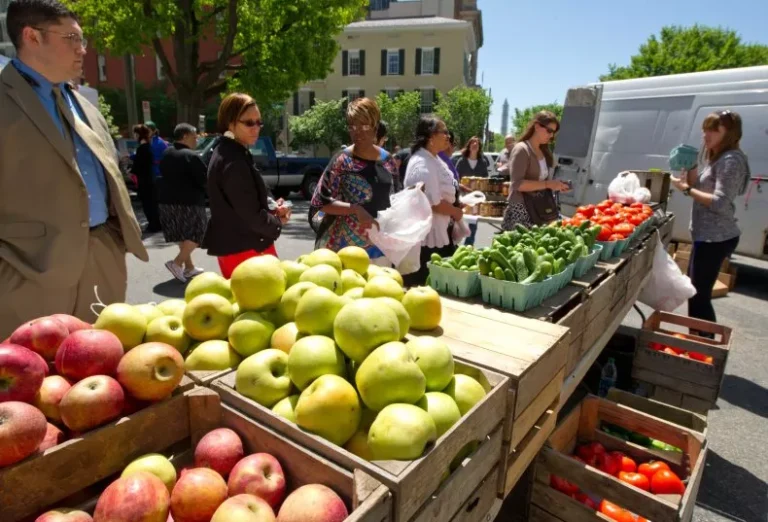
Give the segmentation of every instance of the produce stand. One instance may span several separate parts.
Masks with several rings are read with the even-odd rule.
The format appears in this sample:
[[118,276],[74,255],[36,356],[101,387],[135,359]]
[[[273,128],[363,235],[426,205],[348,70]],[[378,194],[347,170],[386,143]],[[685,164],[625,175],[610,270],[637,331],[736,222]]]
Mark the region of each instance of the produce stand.
[[478,216],[477,215],[477,219],[479,223],[484,223],[488,224],[497,230],[502,232],[503,217]]

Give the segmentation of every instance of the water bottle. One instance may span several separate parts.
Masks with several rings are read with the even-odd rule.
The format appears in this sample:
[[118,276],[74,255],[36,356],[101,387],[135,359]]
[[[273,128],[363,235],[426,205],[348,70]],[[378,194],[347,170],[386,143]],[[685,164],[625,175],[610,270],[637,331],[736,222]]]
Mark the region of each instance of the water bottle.
[[601,398],[606,396],[610,388],[615,386],[618,372],[613,358],[609,358],[607,364],[602,368],[600,381],[599,384],[598,394]]

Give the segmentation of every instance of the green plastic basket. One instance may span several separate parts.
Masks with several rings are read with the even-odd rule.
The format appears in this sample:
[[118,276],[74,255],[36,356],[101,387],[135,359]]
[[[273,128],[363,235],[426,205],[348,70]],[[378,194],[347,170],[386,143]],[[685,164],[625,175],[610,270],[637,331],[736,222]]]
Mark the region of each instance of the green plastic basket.
[[612,257],[617,257],[621,255],[627,248],[632,238],[632,236],[625,239],[615,241],[616,245]]
[[501,308],[518,312],[522,312],[540,305],[546,298],[546,293],[552,286],[552,282],[550,277],[539,283],[527,284],[497,280],[493,278],[479,275],[482,293],[482,298],[484,302]]
[[430,262],[427,265],[429,269],[430,277],[430,285],[436,290],[441,293],[457,297],[465,298],[472,297],[479,295],[481,291],[479,276],[479,271],[468,272],[435,265]]
[[601,254],[603,247],[599,244],[594,244],[590,254],[584,257],[579,258],[574,265],[574,277],[578,278],[581,277],[594,267]]
[[606,261],[614,257],[614,252],[617,242],[618,241],[612,241],[608,242],[597,242],[602,248],[600,255],[600,260]]
[[572,280],[575,268],[575,262],[566,267],[563,271],[550,277],[551,283],[550,288],[547,289],[545,299],[546,299],[554,295],[567,285]]

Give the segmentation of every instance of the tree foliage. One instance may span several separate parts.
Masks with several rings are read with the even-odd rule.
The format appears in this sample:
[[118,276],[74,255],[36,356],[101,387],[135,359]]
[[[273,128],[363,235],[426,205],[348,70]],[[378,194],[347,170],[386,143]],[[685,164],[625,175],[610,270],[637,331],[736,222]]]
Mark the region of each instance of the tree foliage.
[[543,111],[548,111],[552,112],[557,116],[558,120],[562,120],[563,108],[561,104],[555,102],[549,104],[532,106],[521,110],[522,109],[514,108],[514,115],[512,121],[514,133],[517,139],[522,135],[529,123],[538,112]]
[[390,138],[391,145],[398,145],[401,147],[409,147],[414,138],[415,130],[420,117],[421,97],[419,92],[401,92],[394,100],[385,93],[380,93],[376,100],[382,114],[382,119],[388,126],[388,135]]
[[440,96],[435,111],[438,116],[445,121],[447,127],[455,133],[457,142],[461,147],[471,136],[477,136],[482,140],[484,136],[484,130],[489,116],[492,103],[492,98],[482,89],[471,87],[457,86],[446,94]]
[[499,152],[503,150],[505,145],[505,136],[500,133],[492,132],[490,143],[486,146],[487,152]]
[[[301,84],[314,79],[325,77],[338,50],[334,36],[342,31],[344,26],[360,18],[368,1],[362,0],[63,0],[80,16],[81,24],[98,51],[107,50],[116,55],[142,53],[149,45],[161,62],[166,76],[179,95],[179,121],[195,120],[205,101],[228,90],[237,89],[252,93],[261,105],[281,101]],[[200,46],[205,39],[215,39],[221,46],[220,57],[212,59],[201,57]],[[171,38],[170,48],[162,46],[165,38]],[[176,64],[171,66],[171,53]]]
[[99,94],[98,99],[99,104],[98,107],[99,111],[104,118],[108,126],[109,130],[111,136],[116,137],[120,135],[119,127],[115,124],[111,106],[106,100],[103,94]]
[[744,44],[739,35],[733,30],[695,25],[691,27],[669,26],[663,27],[659,36],[653,35],[640,48],[638,54],[631,57],[629,66],[609,65],[609,73],[600,77],[601,81],[619,80],[743,67],[768,64],[768,45]]
[[299,116],[293,116],[288,120],[292,139],[291,146],[295,148],[311,147],[317,145],[325,145],[331,153],[342,145],[349,139],[344,110],[345,98],[325,102],[317,101],[314,106]]

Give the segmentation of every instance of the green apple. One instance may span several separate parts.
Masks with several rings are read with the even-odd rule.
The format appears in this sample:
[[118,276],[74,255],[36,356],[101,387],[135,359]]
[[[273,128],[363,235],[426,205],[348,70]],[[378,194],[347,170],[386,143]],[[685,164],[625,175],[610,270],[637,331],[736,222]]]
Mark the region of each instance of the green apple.
[[311,282],[321,287],[324,287],[339,295],[343,294],[342,289],[341,276],[331,265],[320,264],[310,268],[301,274],[300,279],[301,282]]
[[241,313],[240,307],[238,303],[236,302],[234,303],[232,303],[233,315],[235,317],[237,317],[242,314]]
[[412,338],[406,345],[416,361],[426,378],[428,391],[441,391],[448,385],[454,374],[455,366],[453,357],[450,349],[444,341],[438,338],[426,336]]
[[411,319],[411,328],[416,330],[427,331],[436,329],[440,324],[442,313],[442,304],[439,294],[432,287],[414,287],[407,291],[402,299],[402,302],[408,312]]
[[184,311],[183,324],[188,335],[195,340],[204,341],[217,339],[221,340],[226,339],[228,330],[234,319],[231,303],[225,298],[217,294],[202,294],[189,301]]
[[125,351],[129,350],[142,343],[146,333],[147,321],[144,315],[135,307],[131,305],[123,303],[114,303],[104,308],[99,315],[94,325],[94,329],[108,330],[119,338]]
[[461,415],[465,414],[486,395],[485,389],[478,381],[466,375],[460,374],[455,374],[443,392],[453,398],[459,408]]
[[263,318],[262,315],[256,312],[246,312],[237,317],[228,329],[228,336],[229,342],[233,349],[239,353],[242,357],[247,357],[257,352],[268,348],[275,329],[274,325]]
[[331,374],[346,377],[346,363],[343,353],[337,348],[333,339],[319,335],[312,335],[298,340],[291,349],[288,358],[288,371],[290,379],[299,390],[303,390],[314,380],[322,375]]
[[185,290],[185,301],[188,303],[197,296],[207,294],[216,294],[221,296],[230,301],[232,300],[232,293],[229,282],[222,276],[213,272],[204,272],[191,280],[188,284]]
[[378,414],[369,431],[368,443],[375,460],[413,460],[422,456],[428,444],[437,441],[437,431],[434,420],[425,410],[414,405],[397,403],[388,405]]
[[387,276],[399,283],[401,287],[404,286],[404,281],[402,275],[395,268],[389,267],[381,267],[382,274]]
[[145,304],[135,305],[135,307],[145,318],[148,324],[154,320],[165,315],[162,311],[157,308],[154,304],[147,303]]
[[140,472],[147,472],[159,478],[166,486],[169,493],[171,493],[178,477],[175,468],[168,458],[159,454],[147,454],[132,461],[121,473],[121,477],[125,477]]
[[406,337],[410,329],[410,316],[401,302],[394,298],[390,297],[381,297],[375,299],[385,304],[393,311],[394,311],[398,319],[401,339]]
[[295,409],[299,398],[299,394],[295,394],[284,398],[277,402],[272,408],[273,413],[286,419],[296,424]]
[[288,355],[283,351],[271,348],[259,352],[245,359],[237,369],[235,389],[241,394],[268,408],[272,408],[276,403],[291,394],[292,386],[287,367]]
[[257,311],[266,310],[276,307],[286,289],[286,275],[282,268],[280,261],[272,255],[266,255],[248,259],[235,268],[232,274],[231,281],[232,292],[242,311]]
[[185,362],[185,369],[189,371],[218,371],[237,368],[242,359],[238,353],[234,351],[227,341],[219,340],[212,340],[200,343],[191,350],[187,356]]
[[309,267],[313,267],[319,265],[327,265],[333,267],[340,274],[343,268],[341,259],[337,253],[323,247],[322,249],[318,249],[303,257],[301,262]]
[[426,389],[426,380],[418,365],[405,344],[398,342],[389,342],[375,349],[361,364],[356,373],[355,380],[361,398],[367,407],[375,411],[380,411],[389,404],[398,403],[414,404],[422,398]]
[[286,288],[290,288],[299,281],[301,274],[309,268],[309,266],[305,264],[296,262],[294,261],[286,260],[281,262],[281,266],[286,276]]
[[373,277],[380,276],[384,276],[388,275],[383,271],[383,268],[378,265],[370,264],[365,274],[366,280],[370,281]]
[[367,282],[365,278],[357,272],[353,270],[349,269],[344,269],[341,274],[342,291],[345,293],[355,288],[364,288]]
[[176,316],[182,319],[183,315],[183,312],[186,306],[186,301],[182,299],[170,299],[157,304],[156,308],[161,311],[165,315],[169,315]]
[[360,424],[361,414],[361,407],[357,393],[352,385],[343,378],[336,375],[323,375],[310,384],[301,394],[295,409],[296,421],[297,425],[305,430],[324,438],[342,447],[354,434]]
[[359,288],[354,288],[345,292],[342,297],[346,297],[355,300],[363,298],[363,294],[364,288],[362,287],[357,287]]
[[282,312],[278,306],[272,309],[266,310],[259,312],[265,320],[273,324],[275,328],[279,327],[290,321],[283,316]]
[[184,329],[182,320],[178,317],[169,315],[160,317],[149,323],[145,337],[145,342],[160,342],[168,344],[176,348],[182,354],[186,353],[190,346],[191,340]]
[[310,289],[319,287],[315,283],[309,282],[299,282],[286,290],[282,297],[278,308],[279,312],[284,319],[289,322],[295,320],[295,311],[299,301],[304,294]]
[[270,343],[270,347],[282,350],[286,353],[289,354],[294,344],[296,343],[299,332],[295,322],[290,322],[276,329],[272,335]]
[[367,299],[363,298],[352,302],[343,307],[336,317],[333,326],[333,336],[342,351],[351,359],[357,362],[362,362],[372,350],[388,342],[397,341],[401,338],[399,321],[397,315],[387,304],[375,299]]
[[373,456],[368,444],[368,437],[369,429],[376,417],[377,413],[363,406],[360,424],[356,432],[347,442],[343,447],[348,451],[365,460],[373,460]]
[[387,276],[376,276],[368,281],[364,288],[363,297],[377,298],[378,297],[391,297],[401,301],[405,293],[402,286],[395,280]]
[[309,289],[300,299],[296,309],[294,322],[298,328],[299,332],[312,335],[324,335],[330,337],[334,332],[334,320],[344,305],[344,301],[332,291],[324,287]]
[[370,264],[370,259],[367,253],[363,248],[355,246],[347,246],[338,251],[338,255],[342,263],[342,266],[344,270],[350,269],[362,276],[365,275]]
[[459,421],[462,415],[456,403],[451,397],[444,393],[438,392],[427,392],[416,405],[428,412],[434,421],[437,429],[437,436],[438,438],[450,429],[455,423]]

